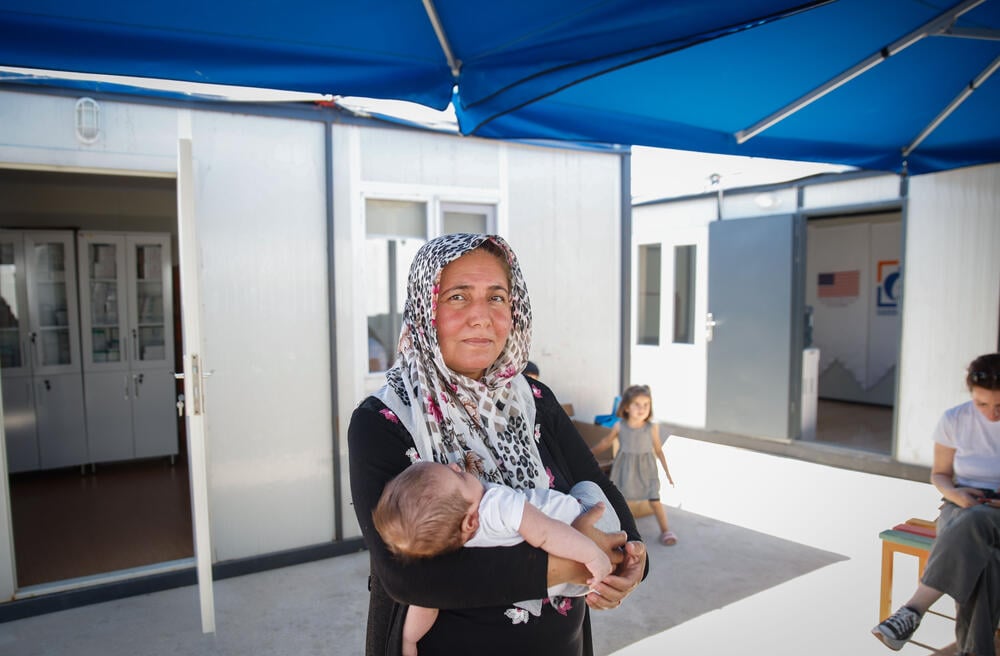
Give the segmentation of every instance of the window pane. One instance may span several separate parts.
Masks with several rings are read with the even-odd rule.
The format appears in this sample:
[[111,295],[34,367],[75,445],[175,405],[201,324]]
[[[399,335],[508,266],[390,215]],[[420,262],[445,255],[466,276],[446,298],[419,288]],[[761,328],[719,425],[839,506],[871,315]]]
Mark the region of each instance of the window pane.
[[7,368],[16,368],[22,365],[20,345],[19,318],[19,310],[17,305],[16,292],[17,278],[19,274],[16,267],[14,248],[12,243],[0,244],[0,369]]
[[375,237],[366,240],[366,260],[367,264],[366,287],[366,308],[368,332],[368,372],[384,371],[393,365],[399,333],[402,325],[402,315],[405,303],[407,279],[410,265],[417,251],[425,243],[424,239],[395,240]]
[[443,214],[443,234],[464,233],[487,234],[487,216],[484,214],[465,212],[445,211]]
[[696,265],[696,245],[681,245],[674,248],[674,326],[673,343],[694,344],[694,313]]
[[366,223],[366,232],[369,236],[374,235],[381,235],[401,237],[412,237],[423,239],[426,235],[426,204],[421,202],[374,199],[366,199],[365,203]]
[[644,245],[639,247],[638,268],[638,311],[637,344],[646,345],[659,345],[660,310],[661,298],[660,282],[661,276],[661,245]]

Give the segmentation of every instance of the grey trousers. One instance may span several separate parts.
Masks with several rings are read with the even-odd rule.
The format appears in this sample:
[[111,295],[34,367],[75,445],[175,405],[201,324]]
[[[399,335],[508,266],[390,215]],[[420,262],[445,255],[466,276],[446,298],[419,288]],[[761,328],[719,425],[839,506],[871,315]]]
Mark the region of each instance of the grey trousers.
[[921,582],[951,596],[957,604],[956,629],[956,653],[979,656],[994,656],[994,635],[1000,621],[1000,509],[987,506],[975,506],[963,509],[947,501],[942,505],[937,524],[937,535]]

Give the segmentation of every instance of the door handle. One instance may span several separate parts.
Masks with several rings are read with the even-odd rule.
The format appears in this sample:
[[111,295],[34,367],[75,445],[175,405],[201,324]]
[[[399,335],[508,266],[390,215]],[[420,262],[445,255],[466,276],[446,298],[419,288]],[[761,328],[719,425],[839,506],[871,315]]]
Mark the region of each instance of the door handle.
[[705,336],[706,342],[711,342],[714,337],[714,327],[719,324],[714,318],[714,314],[710,312],[706,314],[705,331]]
[[135,398],[139,398],[140,394],[140,386],[143,382],[144,378],[144,374],[140,373],[133,376]]

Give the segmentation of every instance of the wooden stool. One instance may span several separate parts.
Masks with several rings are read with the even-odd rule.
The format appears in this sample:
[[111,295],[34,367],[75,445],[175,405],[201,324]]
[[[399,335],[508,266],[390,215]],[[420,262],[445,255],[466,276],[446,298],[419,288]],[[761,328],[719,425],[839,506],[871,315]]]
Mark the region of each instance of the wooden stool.
[[910,518],[905,522],[883,531],[878,535],[882,542],[882,555],[879,616],[879,622],[890,615],[893,574],[893,560],[896,552],[918,557],[918,577],[922,576],[927,563],[929,553],[936,537],[935,522],[916,518]]

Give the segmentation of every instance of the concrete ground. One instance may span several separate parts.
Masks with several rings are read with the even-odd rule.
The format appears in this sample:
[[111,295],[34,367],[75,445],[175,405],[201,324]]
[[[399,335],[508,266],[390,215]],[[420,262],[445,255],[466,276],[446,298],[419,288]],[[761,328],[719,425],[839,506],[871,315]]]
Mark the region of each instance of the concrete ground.
[[[712,655],[731,654],[881,656],[891,653],[868,633],[877,620],[880,566],[879,531],[912,516],[934,519],[939,501],[935,490],[928,484],[848,470],[671,435],[664,448],[677,488],[663,487],[671,525],[681,539],[674,548],[650,543],[651,575],[620,610],[594,614],[595,652],[603,656],[695,653]],[[217,633],[202,635],[196,588],[181,588],[0,624],[0,655],[153,656],[362,654],[366,605],[367,554],[361,553],[216,582]],[[929,647],[906,645],[901,655],[930,654],[953,643],[953,622],[929,615],[915,637]],[[916,584],[916,559],[897,555],[893,607],[903,603]],[[648,516],[639,519],[640,530],[651,539],[658,533],[654,519]],[[935,608],[948,613],[952,605],[945,599]]]

